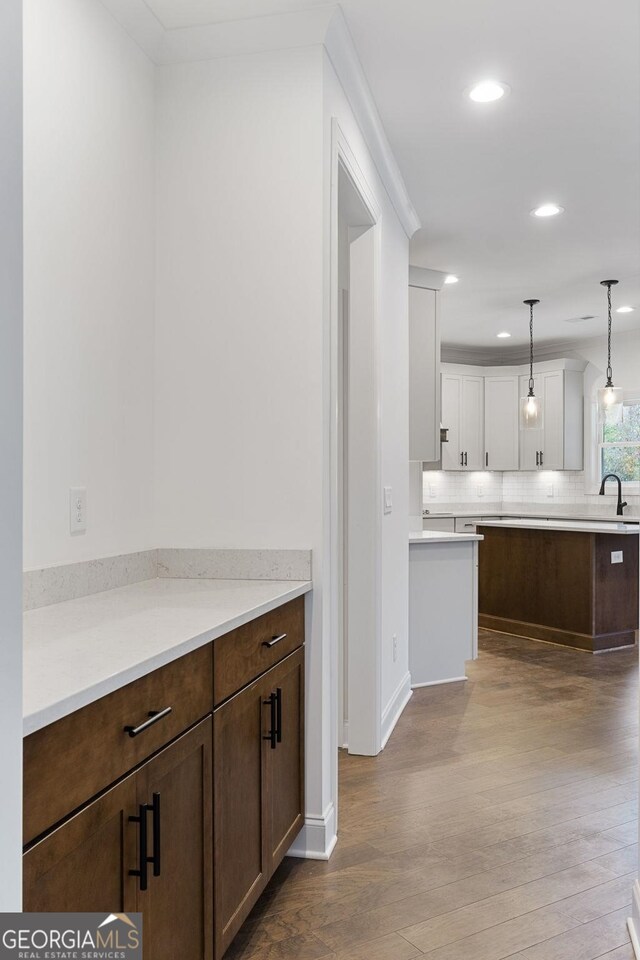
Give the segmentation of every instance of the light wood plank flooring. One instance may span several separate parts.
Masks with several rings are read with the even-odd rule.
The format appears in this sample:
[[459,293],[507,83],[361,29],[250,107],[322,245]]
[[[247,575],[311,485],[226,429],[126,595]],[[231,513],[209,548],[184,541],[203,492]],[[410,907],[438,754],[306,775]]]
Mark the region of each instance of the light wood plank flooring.
[[416,690],[385,751],[378,758],[340,757],[340,841],[330,862],[285,860],[228,953],[228,960],[407,960],[427,954],[430,960],[633,960],[626,927],[637,860],[638,651],[624,651],[596,656],[482,631],[479,661],[469,665],[469,682]]

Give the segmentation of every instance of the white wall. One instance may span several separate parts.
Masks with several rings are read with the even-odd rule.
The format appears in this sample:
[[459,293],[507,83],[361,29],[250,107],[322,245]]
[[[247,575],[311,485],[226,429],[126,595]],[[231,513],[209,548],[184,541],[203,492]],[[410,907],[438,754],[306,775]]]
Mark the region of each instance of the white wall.
[[[154,66],[96,0],[24,0],[25,114],[25,355],[24,562],[27,569],[155,547],[152,524],[154,237]],[[86,534],[70,537],[68,499],[70,486],[87,486],[88,528]]]
[[0,134],[3,140],[0,155],[0,350],[0,450],[0,524],[2,531],[0,542],[0,767],[2,771],[0,797],[0,912],[21,910],[22,760],[22,648],[21,640],[22,464],[22,43],[21,0],[4,0],[0,5]]
[[[329,190],[329,177],[331,166],[331,121],[336,118],[381,213],[379,224],[379,364],[380,486],[392,486],[393,512],[382,517],[381,542],[381,740],[385,737],[395,718],[394,703],[400,704],[409,691],[408,662],[408,528],[409,494],[408,425],[408,240],[379,176],[362,133],[329,58],[324,53],[325,192]],[[397,636],[397,657],[393,658],[393,635]]]

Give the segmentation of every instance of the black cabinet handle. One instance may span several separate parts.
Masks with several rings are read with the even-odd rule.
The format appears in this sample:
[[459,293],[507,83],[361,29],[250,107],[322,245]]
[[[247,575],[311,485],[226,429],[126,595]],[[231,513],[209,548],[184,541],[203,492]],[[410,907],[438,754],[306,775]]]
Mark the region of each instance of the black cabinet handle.
[[172,707],[167,707],[160,711],[149,711],[148,715],[149,719],[137,726],[125,726],[124,731],[132,738],[137,736],[149,728],[162,719],[172,713]]
[[543,466],[544,461],[543,458],[543,451],[540,451],[540,466]]
[[153,873],[154,877],[159,877],[161,873],[161,836],[160,793],[154,793],[151,806],[149,808],[153,814],[152,838],[153,842],[153,856],[147,859],[153,863]]
[[489,463],[489,455],[487,451],[485,454],[485,465],[488,469]]
[[268,734],[263,736],[263,739],[270,741],[271,749],[276,749],[277,739],[277,693],[272,693],[262,704],[270,706],[270,729]]
[[287,633],[282,633],[281,635],[275,636],[269,641],[263,641],[262,646],[269,648],[273,647],[278,643],[283,640],[287,638]]
[[462,451],[460,454],[460,465],[463,466],[464,466],[464,454]]
[[149,859],[147,855],[147,812],[150,807],[146,804],[139,804],[139,816],[130,816],[128,820],[139,824],[138,840],[139,840],[139,869],[129,870],[129,875],[140,878],[140,891],[146,891],[148,887],[148,865]]
[[282,740],[282,689],[277,687],[276,694],[276,739],[279,744]]
[[539,451],[536,451],[536,466],[539,466]]
[[467,452],[465,452],[464,457],[464,462],[465,468],[468,464],[468,456]]

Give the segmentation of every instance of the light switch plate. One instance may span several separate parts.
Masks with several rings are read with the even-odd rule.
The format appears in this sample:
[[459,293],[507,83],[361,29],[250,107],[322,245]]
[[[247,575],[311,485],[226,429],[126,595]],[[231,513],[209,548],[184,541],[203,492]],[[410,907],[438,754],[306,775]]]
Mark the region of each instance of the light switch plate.
[[87,526],[87,509],[86,488],[81,487],[69,488],[69,510],[70,532],[73,535],[86,532]]
[[384,486],[384,513],[389,515],[392,511],[392,488],[389,486]]
[[623,563],[623,551],[611,551],[611,563],[614,564]]

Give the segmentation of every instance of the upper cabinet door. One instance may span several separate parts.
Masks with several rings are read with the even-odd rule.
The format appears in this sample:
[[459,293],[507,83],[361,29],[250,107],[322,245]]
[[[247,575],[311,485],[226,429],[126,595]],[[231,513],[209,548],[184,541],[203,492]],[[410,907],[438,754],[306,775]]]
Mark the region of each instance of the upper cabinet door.
[[432,290],[409,286],[409,459],[414,461],[433,462],[440,460],[440,432],[441,410],[440,387],[440,340],[438,310],[438,294]]
[[[544,443],[544,432],[542,428],[538,429],[519,429],[520,437],[520,470],[529,471],[536,470],[540,465],[540,456]],[[521,398],[527,396],[529,385],[528,375],[519,377],[518,420],[519,418],[519,404]],[[537,375],[535,382],[535,391],[537,395],[544,397],[543,375]],[[547,411],[543,410],[543,418]]]
[[461,385],[462,379],[459,375],[451,374],[442,374],[442,424],[448,431],[448,442],[442,444],[442,469],[447,470],[457,470],[462,469],[462,454],[460,430],[461,412]]
[[485,467],[490,470],[513,471],[519,469],[519,378],[515,376],[487,377],[484,382],[485,426]]
[[542,465],[545,469],[556,470],[564,469],[564,371],[544,373],[542,380],[543,412],[543,424],[544,442],[542,448]]
[[485,460],[484,439],[484,377],[477,377],[463,376],[461,382],[461,405],[460,446],[463,457],[463,468],[477,471],[483,469]]

